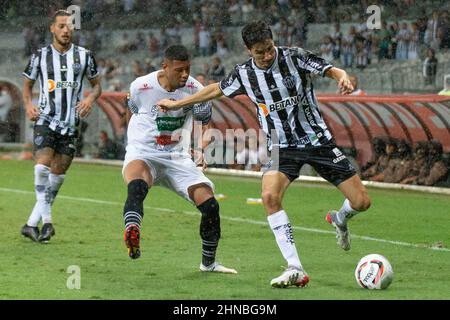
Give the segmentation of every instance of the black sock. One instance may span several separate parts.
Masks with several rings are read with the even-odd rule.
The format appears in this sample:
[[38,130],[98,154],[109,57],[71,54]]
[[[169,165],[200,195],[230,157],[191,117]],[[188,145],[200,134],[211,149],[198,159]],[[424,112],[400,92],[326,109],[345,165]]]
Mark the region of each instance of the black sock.
[[125,228],[132,224],[136,225],[140,228],[142,220],[144,214],[143,209],[143,202],[148,192],[148,185],[144,180],[140,179],[136,179],[131,181],[128,185],[128,195],[127,199],[125,203],[123,216],[124,218]]
[[220,237],[220,226],[219,205],[216,199],[213,197],[203,203],[197,207],[200,211],[202,215],[201,219],[200,228],[200,234],[202,241],[202,262],[204,266],[208,266],[214,263],[215,259],[216,251]]

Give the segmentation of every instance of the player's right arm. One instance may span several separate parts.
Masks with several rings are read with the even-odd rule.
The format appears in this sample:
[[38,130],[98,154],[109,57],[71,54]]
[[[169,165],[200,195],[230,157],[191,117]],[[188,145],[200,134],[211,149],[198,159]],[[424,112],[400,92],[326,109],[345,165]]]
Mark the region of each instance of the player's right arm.
[[32,104],[32,90],[34,83],[37,78],[39,73],[41,72],[40,67],[40,63],[39,59],[40,51],[38,53],[34,53],[31,57],[29,62],[26,68],[22,74],[25,77],[23,87],[23,95],[22,93],[25,108],[27,117],[32,121],[36,121],[39,116],[39,112],[37,108]]
[[194,94],[183,99],[176,101],[165,99],[158,101],[157,104],[161,109],[161,110],[166,111],[171,109],[175,109],[184,108],[196,104],[215,99],[221,97],[223,93],[219,86],[219,83],[214,83],[205,87],[201,90]]
[[24,79],[23,90],[23,99],[27,118],[32,121],[36,121],[39,117],[39,112],[37,108],[33,105],[32,100],[32,89],[35,81],[27,78]]

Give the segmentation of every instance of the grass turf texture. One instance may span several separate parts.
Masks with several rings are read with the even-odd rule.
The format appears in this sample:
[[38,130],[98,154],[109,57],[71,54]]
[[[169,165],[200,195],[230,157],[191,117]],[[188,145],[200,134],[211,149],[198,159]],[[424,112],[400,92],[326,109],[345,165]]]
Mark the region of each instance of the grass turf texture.
[[[450,299],[450,251],[430,249],[437,244],[447,249],[450,242],[450,200],[448,196],[425,194],[415,192],[369,189],[373,207],[351,220],[350,226],[351,234],[401,242],[400,244],[353,238],[351,251],[345,252],[336,245],[333,229],[324,221],[325,213],[332,208],[339,209],[344,199],[337,189],[323,185],[292,184],[285,195],[284,208],[289,214],[301,260],[311,279],[307,288],[272,289],[268,282],[283,271],[284,261],[269,228],[261,205],[246,205],[246,198],[260,196],[260,179],[251,179],[211,176],[218,192],[228,197],[220,202],[222,221],[222,238],[219,245],[218,260],[238,270],[238,275],[201,273],[198,269],[201,258],[201,245],[198,233],[200,217],[195,207],[175,194],[163,188],[153,188],[146,199],[141,246],[142,256],[137,260],[130,260],[122,240],[123,234],[122,208],[126,195],[126,188],[122,181],[120,167],[73,164],[53,207],[53,219],[57,235],[47,244],[34,243],[18,234],[21,226],[25,223],[34,204],[33,177],[33,163],[29,161],[0,161],[0,214],[3,221],[0,225],[0,299],[264,299]],[[386,256],[393,266],[395,274],[393,283],[387,290],[371,291],[359,288],[354,279],[354,268],[361,257],[371,253],[378,253]],[[66,287],[68,277],[67,268],[72,265],[80,266],[81,273],[81,290],[71,290]],[[418,247],[403,244],[410,243]]]

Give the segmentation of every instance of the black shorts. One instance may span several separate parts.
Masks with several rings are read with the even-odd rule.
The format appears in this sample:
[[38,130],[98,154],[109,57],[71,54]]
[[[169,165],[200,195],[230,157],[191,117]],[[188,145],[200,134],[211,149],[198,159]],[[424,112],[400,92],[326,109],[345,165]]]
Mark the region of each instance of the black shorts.
[[34,125],[34,137],[33,142],[35,151],[45,148],[50,148],[54,150],[58,154],[63,154],[69,156],[73,158],[76,150],[76,136],[70,135],[62,135],[52,130],[48,126],[42,125]]
[[278,165],[272,151],[272,164],[269,170],[275,170],[283,173],[288,177],[291,182],[299,177],[300,170],[304,164],[308,164],[312,166],[319,175],[329,182],[336,186],[356,174],[355,168],[347,158],[340,150],[332,140],[328,144],[320,146],[300,149],[284,148],[279,150],[279,158]]

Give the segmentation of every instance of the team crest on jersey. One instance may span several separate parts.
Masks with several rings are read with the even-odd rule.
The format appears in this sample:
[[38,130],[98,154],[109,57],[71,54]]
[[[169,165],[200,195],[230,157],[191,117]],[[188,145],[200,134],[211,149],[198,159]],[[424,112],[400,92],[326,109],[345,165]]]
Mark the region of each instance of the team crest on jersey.
[[82,67],[80,63],[74,63],[72,67],[73,69],[74,74],[77,75],[81,72],[81,69]]
[[282,79],[282,81],[285,86],[289,89],[291,89],[295,88],[296,80],[295,82],[295,77],[291,75],[288,76]]
[[42,136],[37,136],[34,140],[35,145],[40,146],[44,140],[44,137]]

